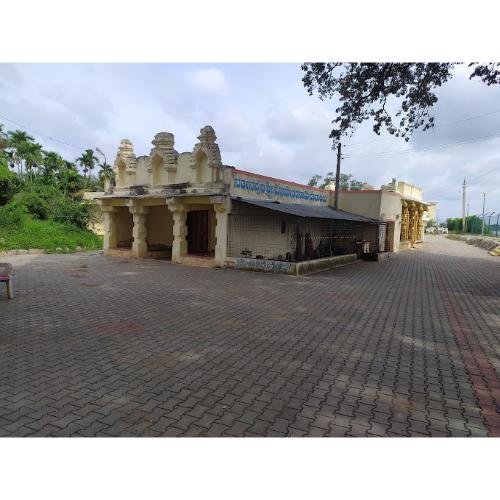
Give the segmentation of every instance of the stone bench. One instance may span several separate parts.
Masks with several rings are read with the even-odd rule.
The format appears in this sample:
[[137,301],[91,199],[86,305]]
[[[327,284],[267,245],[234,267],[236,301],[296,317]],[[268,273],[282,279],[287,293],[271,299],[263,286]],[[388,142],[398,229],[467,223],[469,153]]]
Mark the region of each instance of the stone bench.
[[7,297],[12,300],[14,296],[13,290],[12,277],[12,268],[11,264],[7,263],[0,263],[0,282],[5,282],[7,289]]

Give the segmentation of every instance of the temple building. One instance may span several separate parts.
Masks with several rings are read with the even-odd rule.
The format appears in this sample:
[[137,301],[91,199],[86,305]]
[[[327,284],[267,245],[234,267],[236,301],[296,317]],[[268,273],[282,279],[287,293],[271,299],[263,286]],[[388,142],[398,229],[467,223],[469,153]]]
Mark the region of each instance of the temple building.
[[396,188],[367,193],[340,192],[339,210],[333,208],[334,192],[248,172],[223,164],[214,128],[207,126],[201,129],[197,142],[192,151],[179,153],[174,149],[174,135],[164,131],[155,135],[149,155],[136,157],[132,143],[126,139],[121,141],[114,164],[115,183],[97,198],[104,213],[104,252],[109,255],[171,259],[176,262],[199,265],[232,267],[294,273],[300,274],[305,269],[325,268],[343,262],[399,249],[390,238],[399,238],[401,221],[401,230],[408,241],[419,240],[422,231],[421,210],[425,205],[412,194],[402,193]]

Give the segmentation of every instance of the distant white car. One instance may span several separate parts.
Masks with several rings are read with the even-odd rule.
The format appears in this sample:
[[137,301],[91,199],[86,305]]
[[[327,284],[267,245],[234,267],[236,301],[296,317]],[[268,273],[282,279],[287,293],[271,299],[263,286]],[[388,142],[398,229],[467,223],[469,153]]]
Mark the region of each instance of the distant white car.
[[448,228],[446,227],[441,227],[438,229],[438,233],[441,234],[448,234]]

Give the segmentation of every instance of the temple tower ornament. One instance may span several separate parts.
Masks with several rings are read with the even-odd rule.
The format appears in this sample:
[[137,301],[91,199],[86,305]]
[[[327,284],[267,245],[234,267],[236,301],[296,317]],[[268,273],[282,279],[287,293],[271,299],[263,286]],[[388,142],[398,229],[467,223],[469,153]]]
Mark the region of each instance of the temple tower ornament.
[[179,154],[174,148],[174,134],[167,132],[161,132],[156,134],[152,142],[153,146],[155,146],[151,149],[150,156],[152,161],[156,155],[161,158],[164,164],[165,168],[176,168]]
[[179,154],[174,148],[174,134],[167,132],[160,132],[155,135],[152,143],[153,147],[150,152],[148,172],[152,175],[152,185],[156,186],[160,184],[161,170],[166,170],[168,178],[168,183],[174,182],[175,174],[177,170],[178,158]]
[[117,176],[118,183],[118,187],[131,186],[131,177],[135,174],[137,166],[137,159],[133,150],[133,145],[131,141],[127,139],[122,139],[120,143],[114,165],[114,170]]
[[[190,165],[193,170],[196,170],[196,182],[219,182],[221,174],[222,164],[219,146],[215,142],[217,138],[213,127],[209,126],[205,126],[200,131],[198,138],[199,142],[194,147],[191,157]],[[203,170],[208,169],[208,179]]]

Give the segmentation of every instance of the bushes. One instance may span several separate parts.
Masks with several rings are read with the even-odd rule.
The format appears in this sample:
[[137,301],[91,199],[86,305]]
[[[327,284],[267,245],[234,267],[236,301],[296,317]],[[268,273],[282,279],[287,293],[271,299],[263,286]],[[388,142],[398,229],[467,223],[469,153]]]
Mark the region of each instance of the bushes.
[[47,220],[39,220],[31,218],[28,216],[21,230],[16,226],[1,228],[0,233],[0,252],[3,251],[21,249],[40,249],[50,252],[71,252],[84,249],[89,250],[102,248],[102,237],[99,236],[89,231]]
[[23,191],[14,196],[13,203],[26,208],[27,212],[35,218],[41,220],[51,220],[55,222],[72,225],[85,230],[95,217],[95,207],[87,203],[74,200],[73,198],[62,193],[52,186],[42,185],[37,185],[30,191]]
[[31,182],[25,182],[12,174],[9,169],[0,169],[0,251],[19,249],[41,249],[54,252],[65,251],[74,251],[78,249],[96,249],[102,247],[102,238],[87,230],[88,225],[96,220],[97,208],[93,205],[63,192],[54,185],[47,184],[41,179]]
[[19,206],[25,207],[28,213],[34,217],[38,219],[45,220],[48,218],[49,208],[47,203],[45,199],[38,193],[30,191],[25,192],[21,192],[15,195],[13,203]]
[[0,206],[7,204],[11,199],[14,194],[19,190],[19,185],[20,183],[15,175],[9,170],[7,162],[1,155],[1,150],[0,153]]
[[82,229],[86,229],[95,216],[94,213],[94,207],[87,203],[79,203],[72,201],[68,202],[68,200],[59,200],[52,208],[50,219],[56,222],[73,225]]
[[12,203],[8,204],[0,207],[0,227],[6,228],[7,227],[16,227],[18,228],[23,226],[28,217],[28,213],[26,207]]

